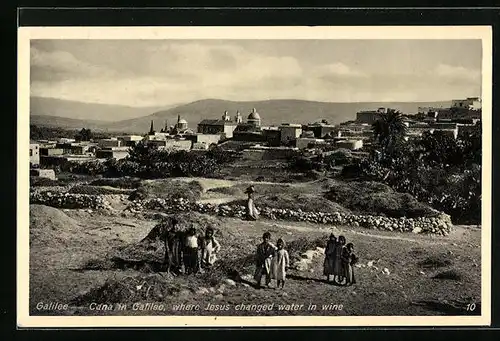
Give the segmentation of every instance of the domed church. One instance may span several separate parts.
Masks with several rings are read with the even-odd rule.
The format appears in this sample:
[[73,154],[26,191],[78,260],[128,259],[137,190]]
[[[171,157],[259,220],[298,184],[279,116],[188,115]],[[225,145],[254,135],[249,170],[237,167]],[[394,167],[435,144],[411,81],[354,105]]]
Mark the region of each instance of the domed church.
[[260,127],[261,123],[261,118],[259,114],[254,107],[252,111],[249,115],[247,119],[247,123],[255,127]]

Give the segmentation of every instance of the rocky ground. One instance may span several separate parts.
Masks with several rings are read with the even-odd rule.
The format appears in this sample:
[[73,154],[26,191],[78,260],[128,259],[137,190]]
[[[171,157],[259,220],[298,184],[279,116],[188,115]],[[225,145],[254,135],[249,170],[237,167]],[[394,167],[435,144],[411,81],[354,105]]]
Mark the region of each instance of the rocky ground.
[[[93,209],[57,209],[39,205],[30,205],[30,309],[32,314],[40,315],[218,315],[452,315],[478,313],[481,300],[480,229],[460,226],[447,227],[447,235],[404,232],[396,233],[385,228],[371,229],[334,221],[324,223],[306,219],[297,221],[273,220],[265,217],[257,222],[247,222],[231,215],[221,216],[202,214],[217,219],[219,238],[223,248],[219,267],[211,274],[171,277],[155,271],[154,262],[138,264],[125,264],[109,263],[119,250],[142,240],[158,221],[152,216],[123,211],[129,204],[121,195],[102,196],[105,207],[97,206]],[[263,231],[271,231],[274,240],[281,237],[288,243],[294,265],[284,290],[266,289],[256,290],[250,278],[253,270],[252,258]],[[330,232],[345,235],[348,241],[354,243],[360,262],[356,268],[357,285],[349,287],[341,287],[325,282],[322,273],[322,243]],[[45,310],[43,303],[58,302],[69,305],[66,310]],[[205,184],[204,193],[221,184]],[[476,308],[473,312],[466,310],[467,304],[474,304]],[[163,250],[152,250],[152,254],[161,254]],[[200,199],[214,205],[206,196]],[[126,304],[126,309],[119,309],[119,303]],[[237,276],[227,269],[237,269]],[[214,196],[218,201],[224,196]]]

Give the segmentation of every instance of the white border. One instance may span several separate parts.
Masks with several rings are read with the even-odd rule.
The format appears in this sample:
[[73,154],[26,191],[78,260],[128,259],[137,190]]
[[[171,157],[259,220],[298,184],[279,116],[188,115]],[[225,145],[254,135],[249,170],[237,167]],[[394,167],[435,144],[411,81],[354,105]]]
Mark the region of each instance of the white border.
[[[18,117],[17,202],[17,316],[18,327],[173,327],[258,326],[262,327],[281,326],[482,326],[491,324],[491,166],[492,162],[491,145],[492,123],[492,34],[491,26],[407,26],[293,27],[288,27],[23,27],[18,29]],[[183,317],[179,316],[162,316],[140,317],[125,316],[51,317],[29,316],[29,219],[27,213],[29,209],[29,159],[28,154],[29,132],[30,62],[30,39],[440,39],[482,39],[483,64],[482,109],[483,138],[482,195],[481,288],[482,316],[364,316],[332,317],[320,316],[316,317],[296,316],[249,317],[227,316],[208,317],[196,316]]]

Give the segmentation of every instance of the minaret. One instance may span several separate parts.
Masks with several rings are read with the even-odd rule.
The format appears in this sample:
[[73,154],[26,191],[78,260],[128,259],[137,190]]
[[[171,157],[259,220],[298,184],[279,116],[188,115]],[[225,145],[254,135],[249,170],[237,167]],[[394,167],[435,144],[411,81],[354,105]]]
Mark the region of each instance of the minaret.
[[165,119],[164,131],[165,133],[169,133],[168,121],[166,120]]
[[242,122],[242,117],[240,112],[238,110],[235,117],[235,122],[238,124]]
[[180,115],[179,113],[177,123],[179,124],[181,117],[180,119]]
[[149,130],[149,135],[154,135],[155,132],[154,131],[153,120],[151,120],[150,131]]

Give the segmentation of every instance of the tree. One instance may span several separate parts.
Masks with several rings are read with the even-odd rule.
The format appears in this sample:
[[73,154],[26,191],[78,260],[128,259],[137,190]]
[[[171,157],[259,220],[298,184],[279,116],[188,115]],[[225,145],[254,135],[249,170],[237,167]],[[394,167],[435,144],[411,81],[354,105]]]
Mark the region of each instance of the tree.
[[90,129],[82,128],[79,132],[75,137],[76,140],[79,141],[89,141],[92,139],[93,135]]
[[381,114],[381,117],[376,121],[372,125],[374,136],[380,146],[383,157],[390,157],[393,152],[403,143],[407,132],[407,127],[404,122],[404,118],[401,112],[391,109],[386,112]]

